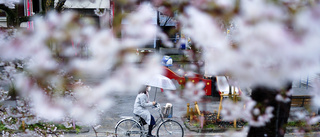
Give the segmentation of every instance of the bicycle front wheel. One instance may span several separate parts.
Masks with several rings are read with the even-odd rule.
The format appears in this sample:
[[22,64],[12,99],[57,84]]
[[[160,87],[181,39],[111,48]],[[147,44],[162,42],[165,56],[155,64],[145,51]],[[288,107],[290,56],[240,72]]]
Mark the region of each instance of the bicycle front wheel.
[[126,119],[121,121],[116,125],[115,130],[115,136],[118,137],[142,137],[143,133],[142,127],[135,121],[131,119]]
[[177,121],[171,120],[166,120],[166,121],[162,123],[159,127],[157,131],[157,136],[159,137],[163,136],[164,137],[170,137],[168,136],[177,137],[183,137],[184,135],[184,131],[182,127]]

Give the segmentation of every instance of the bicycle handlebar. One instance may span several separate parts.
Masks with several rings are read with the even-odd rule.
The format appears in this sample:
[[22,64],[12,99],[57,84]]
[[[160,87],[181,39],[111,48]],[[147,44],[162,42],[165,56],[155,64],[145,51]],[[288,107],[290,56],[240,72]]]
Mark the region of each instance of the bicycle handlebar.
[[156,103],[153,107],[153,108],[158,109],[162,108],[161,107],[160,103]]

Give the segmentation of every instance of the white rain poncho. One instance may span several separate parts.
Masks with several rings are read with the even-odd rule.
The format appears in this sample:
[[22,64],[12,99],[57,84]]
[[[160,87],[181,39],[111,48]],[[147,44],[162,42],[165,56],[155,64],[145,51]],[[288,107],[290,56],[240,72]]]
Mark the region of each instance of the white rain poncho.
[[138,115],[145,120],[148,125],[150,125],[151,117],[151,115],[147,108],[148,107],[154,106],[152,102],[149,102],[148,96],[146,94],[142,93],[139,94],[138,94],[135,100],[133,113],[137,115]]

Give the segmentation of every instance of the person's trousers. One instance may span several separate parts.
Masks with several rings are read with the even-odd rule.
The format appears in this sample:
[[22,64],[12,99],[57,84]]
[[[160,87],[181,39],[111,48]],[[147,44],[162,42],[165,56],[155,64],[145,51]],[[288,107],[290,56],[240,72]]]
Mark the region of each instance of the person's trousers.
[[151,119],[150,124],[148,128],[148,135],[152,135],[151,134],[152,129],[155,124],[155,120],[153,116],[151,114]]

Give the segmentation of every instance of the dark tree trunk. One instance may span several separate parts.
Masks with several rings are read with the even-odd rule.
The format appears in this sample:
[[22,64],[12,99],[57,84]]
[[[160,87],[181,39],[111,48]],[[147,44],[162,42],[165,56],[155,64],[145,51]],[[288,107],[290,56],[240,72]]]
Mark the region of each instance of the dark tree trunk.
[[[249,134],[248,132],[248,137],[284,137],[284,135],[286,131],[285,124],[287,123],[289,116],[290,111],[291,101],[286,103],[277,101],[275,98],[276,96],[279,92],[278,90],[272,89],[266,87],[261,86],[255,87],[252,92],[252,99],[264,106],[270,106],[274,107],[273,113],[274,117],[264,126],[260,127],[250,127]],[[283,90],[290,90],[291,88],[291,84],[287,84],[289,85]]]

